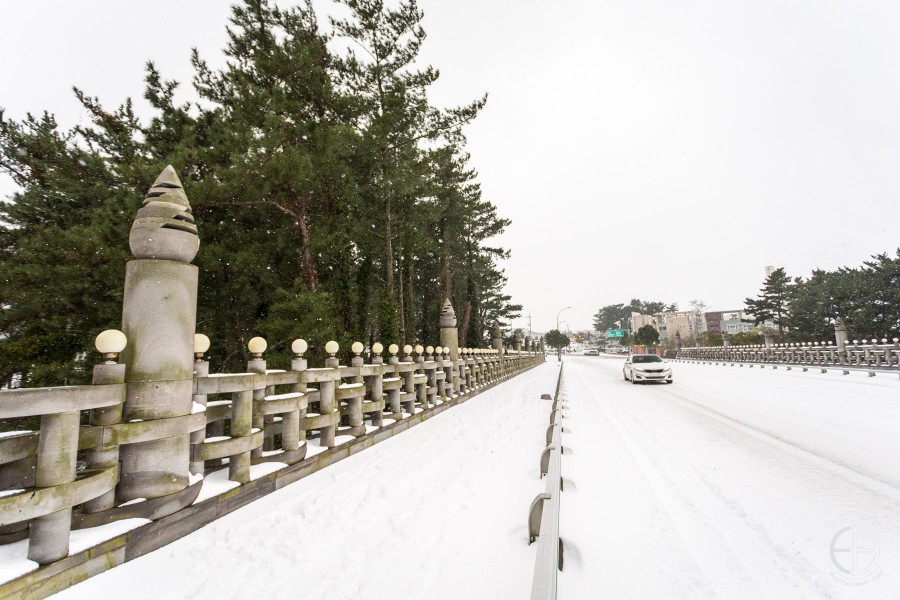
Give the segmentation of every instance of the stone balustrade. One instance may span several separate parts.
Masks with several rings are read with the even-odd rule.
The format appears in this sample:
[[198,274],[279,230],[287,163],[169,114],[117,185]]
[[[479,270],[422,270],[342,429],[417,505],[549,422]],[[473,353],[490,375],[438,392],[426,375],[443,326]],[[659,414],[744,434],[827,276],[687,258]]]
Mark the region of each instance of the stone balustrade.
[[[338,344],[332,340],[323,345],[328,356],[322,366],[310,366],[304,355],[309,347],[304,339],[293,340],[290,369],[270,369],[265,357],[267,341],[258,337],[248,341],[251,357],[244,373],[212,373],[204,356],[212,342],[196,329],[197,267],[189,264],[200,247],[190,207],[175,172],[168,166],[150,189],[131,230],[130,243],[135,259],[127,263],[121,331],[102,332],[95,345],[106,361],[94,368],[92,385],[0,390],[0,419],[40,418],[40,429],[0,435],[0,545],[28,539],[28,558],[43,566],[36,571],[0,586],[0,597],[41,597],[163,544],[261,495],[253,468],[263,463],[287,473],[284,485],[352,453],[339,453],[341,447],[360,449],[391,436],[478,393],[482,389],[545,361],[535,342],[517,350],[459,348],[456,316],[448,298],[440,316],[440,345],[412,346],[352,343],[349,364],[340,364]],[[142,538],[137,549],[86,555],[80,563],[69,556],[70,532],[132,518],[142,518],[163,525]],[[222,502],[237,501],[199,512],[195,505],[216,501],[214,497],[198,501],[206,476],[226,469],[232,487]],[[318,453],[329,460],[315,463]]]
[[786,364],[824,366],[840,366],[870,369],[900,369],[900,340],[883,338],[867,340],[849,340],[839,343],[830,341],[822,342],[794,343],[712,347],[680,348],[676,355],[677,359],[733,362]]

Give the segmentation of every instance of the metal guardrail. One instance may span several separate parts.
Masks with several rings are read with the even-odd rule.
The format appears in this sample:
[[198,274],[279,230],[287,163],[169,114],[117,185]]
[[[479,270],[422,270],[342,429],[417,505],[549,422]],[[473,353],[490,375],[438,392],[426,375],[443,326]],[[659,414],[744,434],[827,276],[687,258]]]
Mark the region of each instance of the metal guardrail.
[[[562,543],[559,534],[560,497],[563,487],[561,472],[562,442],[561,444],[563,402],[559,398],[562,376],[562,365],[550,414],[550,423],[546,433],[547,445],[541,456],[540,471],[542,477],[546,474],[546,485],[545,492],[537,495],[531,504],[528,521],[529,535],[529,544],[537,539],[537,549],[531,595],[531,600],[554,600],[557,595],[557,576],[563,565]],[[544,394],[541,399],[550,399],[550,395]]]

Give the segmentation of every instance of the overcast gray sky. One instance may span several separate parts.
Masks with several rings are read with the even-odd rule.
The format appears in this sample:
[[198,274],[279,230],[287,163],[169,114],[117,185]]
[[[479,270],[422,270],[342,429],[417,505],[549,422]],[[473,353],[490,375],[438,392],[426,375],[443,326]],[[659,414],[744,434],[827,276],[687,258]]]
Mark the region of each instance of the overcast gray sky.
[[[900,246],[900,35],[900,3],[869,0],[754,0],[750,1],[594,0],[421,0],[428,36],[422,58],[442,71],[432,97],[440,105],[462,104],[488,91],[488,105],[468,132],[473,162],[486,195],[513,224],[501,240],[513,253],[506,265],[509,293],[531,313],[535,330],[552,329],[559,309],[572,305],[561,317],[573,329],[589,328],[597,307],[636,298],[680,303],[701,297],[712,309],[735,309],[761,286],[766,265],[784,266],[791,275],[807,276],[816,267],[858,266],[871,255]],[[166,77],[183,81],[182,99],[190,98],[189,48],[196,47],[214,64],[220,61],[229,1],[32,0],[4,3],[0,9],[0,103],[12,119],[49,109],[65,127],[85,120],[70,90],[75,84],[112,107],[131,95],[143,111],[143,63],[152,58]],[[8,196],[15,187],[0,179],[0,195]]]

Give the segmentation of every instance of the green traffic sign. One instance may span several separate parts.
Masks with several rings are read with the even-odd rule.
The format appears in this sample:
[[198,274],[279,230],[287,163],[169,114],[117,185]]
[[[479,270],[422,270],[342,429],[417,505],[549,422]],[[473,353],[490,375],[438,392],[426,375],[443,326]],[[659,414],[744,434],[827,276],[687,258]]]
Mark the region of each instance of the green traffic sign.
[[624,330],[607,330],[605,336],[607,338],[624,338],[625,334]]

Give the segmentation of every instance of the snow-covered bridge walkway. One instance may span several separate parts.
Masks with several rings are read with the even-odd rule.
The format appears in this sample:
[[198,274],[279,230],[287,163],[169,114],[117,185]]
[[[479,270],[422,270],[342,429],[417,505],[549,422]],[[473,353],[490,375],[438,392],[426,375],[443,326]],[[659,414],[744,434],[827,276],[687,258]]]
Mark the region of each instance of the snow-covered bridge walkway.
[[[632,385],[621,378],[621,359],[565,357],[562,392],[567,399],[562,470],[566,486],[562,497],[560,531],[565,543],[565,568],[559,579],[559,598],[729,598],[898,598],[900,583],[900,386],[897,377],[740,368],[676,363],[674,385]],[[402,434],[317,473],[232,514],[179,541],[63,592],[63,598],[88,598],[125,590],[135,599],[285,597],[319,599],[527,599],[536,547],[525,545],[527,505],[545,486],[536,476],[550,407],[539,395],[553,392],[559,367],[550,361]]]
[[176,598],[206,599],[291,598],[315,599],[528,598],[536,548],[527,544],[527,514],[531,499],[545,487],[537,475],[551,403],[539,400],[542,393],[553,393],[560,367],[548,361],[402,433],[326,468],[230,514],[176,542],[66,590],[53,598],[102,598],[126,594],[130,600]]

